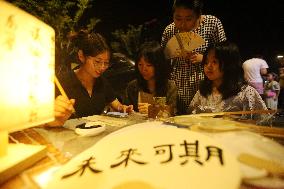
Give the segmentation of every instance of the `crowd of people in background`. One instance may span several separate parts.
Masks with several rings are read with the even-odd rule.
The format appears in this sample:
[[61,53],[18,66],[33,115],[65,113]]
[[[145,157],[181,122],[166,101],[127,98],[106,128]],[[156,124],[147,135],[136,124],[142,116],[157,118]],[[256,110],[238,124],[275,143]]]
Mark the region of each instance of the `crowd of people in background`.
[[[282,100],[280,100],[281,103],[278,103],[280,97],[281,99],[280,93],[281,89],[279,81],[279,76],[282,77],[281,82],[283,87],[283,76],[284,71],[283,68],[279,68],[279,74],[269,71],[269,67],[267,63],[262,55],[255,55],[254,57],[249,59],[245,61],[244,62],[242,66],[244,70],[244,76],[249,85],[250,85],[255,88],[265,102],[266,105],[268,109],[274,110],[281,109],[283,108],[282,103]],[[281,95],[283,94],[282,92]]]
[[[173,7],[173,22],[165,28],[160,41],[147,41],[140,46],[135,63],[136,79],[129,82],[122,100],[117,98],[108,82],[102,75],[109,66],[111,51],[105,39],[99,33],[88,33],[81,31],[76,35],[76,40],[73,40],[78,50],[77,54],[80,65],[76,68],[69,70],[68,74],[59,78],[69,98],[63,96],[58,93],[55,103],[55,121],[48,125],[53,126],[63,125],[65,121],[75,115],[74,110],[79,117],[102,113],[107,105],[115,111],[130,113],[134,111],[147,114],[152,101],[141,102],[141,93],[146,94],[151,99],[155,97],[165,97],[165,102],[171,109],[171,116],[185,114],[209,112],[256,110],[276,109],[280,105],[283,109],[284,83],[284,63],[279,75],[268,71],[269,67],[265,60],[259,55],[243,62],[237,45],[227,40],[222,23],[216,16],[202,14],[203,0],[175,0]],[[199,35],[205,40],[204,44],[191,52],[187,52],[180,57],[167,60],[163,51],[168,41],[176,34],[181,32],[193,32]]]

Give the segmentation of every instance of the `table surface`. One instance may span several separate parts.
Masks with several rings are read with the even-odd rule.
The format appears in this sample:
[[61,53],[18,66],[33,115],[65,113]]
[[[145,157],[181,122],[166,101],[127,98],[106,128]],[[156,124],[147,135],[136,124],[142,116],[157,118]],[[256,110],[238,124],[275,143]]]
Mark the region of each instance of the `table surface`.
[[[89,117],[88,119],[72,120],[60,128],[49,128],[41,126],[31,128],[16,132],[10,134],[10,142],[15,142],[15,141],[27,144],[41,144],[47,146],[47,156],[39,161],[31,167],[19,174],[11,178],[0,186],[1,189],[22,189],[27,188],[34,189],[41,188],[45,183],[41,183],[40,176],[59,167],[78,154],[94,144],[105,136],[123,127],[133,124],[146,121],[145,117],[135,115],[129,118],[107,118],[107,124],[106,131],[97,136],[89,137],[80,137],[72,130],[76,124],[83,122],[87,120],[91,121],[92,119],[96,120],[102,117],[100,116]],[[250,124],[251,125],[247,125],[251,131],[258,133],[271,139],[279,143],[284,144],[284,129],[280,128],[258,126]],[[255,188],[243,182],[240,189]]]

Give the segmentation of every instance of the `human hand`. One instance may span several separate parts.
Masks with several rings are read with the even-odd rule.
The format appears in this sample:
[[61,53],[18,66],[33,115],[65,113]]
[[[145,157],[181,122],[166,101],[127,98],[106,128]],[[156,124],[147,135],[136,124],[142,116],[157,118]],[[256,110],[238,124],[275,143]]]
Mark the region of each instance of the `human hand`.
[[202,62],[203,56],[202,54],[194,52],[185,52],[184,56],[185,58],[190,60],[190,62],[196,64],[194,63],[198,63]]
[[148,114],[148,107],[151,105],[148,103],[138,103],[138,109],[139,113],[146,114]]
[[277,96],[274,96],[273,99],[275,101],[277,101]]
[[119,109],[119,111],[122,111],[124,113],[129,113],[133,112],[133,105],[122,105]]
[[75,103],[75,99],[73,99],[69,100],[69,99],[61,95],[55,99],[54,109],[55,119],[54,121],[47,124],[49,126],[55,127],[64,125],[64,124],[69,117],[75,112],[74,107],[73,107]]

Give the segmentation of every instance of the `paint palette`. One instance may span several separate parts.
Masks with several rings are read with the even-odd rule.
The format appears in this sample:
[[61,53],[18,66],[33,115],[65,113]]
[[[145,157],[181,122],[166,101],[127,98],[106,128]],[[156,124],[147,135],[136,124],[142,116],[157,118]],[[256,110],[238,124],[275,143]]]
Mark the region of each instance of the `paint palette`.
[[105,127],[104,123],[100,122],[88,122],[84,123],[77,125],[75,129],[75,133],[82,136],[94,136],[99,134],[104,131],[105,131],[106,127]]

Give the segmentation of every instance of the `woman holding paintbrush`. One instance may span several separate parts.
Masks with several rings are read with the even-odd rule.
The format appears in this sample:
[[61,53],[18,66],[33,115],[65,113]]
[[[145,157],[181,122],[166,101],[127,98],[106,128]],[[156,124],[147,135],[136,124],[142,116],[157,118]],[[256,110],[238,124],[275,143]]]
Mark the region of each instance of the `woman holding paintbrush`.
[[97,114],[101,114],[106,106],[109,105],[116,111],[125,112],[130,112],[134,109],[132,105],[127,106],[120,103],[116,97],[112,88],[105,78],[102,75],[109,66],[110,56],[110,49],[105,40],[99,33],[88,33],[84,31],[80,31],[71,37],[75,45],[78,49],[78,58],[80,62],[80,66],[76,69],[65,72],[60,79],[60,84],[56,79],[57,86],[61,94],[55,99],[55,116],[56,120],[48,125],[53,126],[60,126],[64,124],[66,120],[75,115],[75,117],[80,117],[89,116]]

